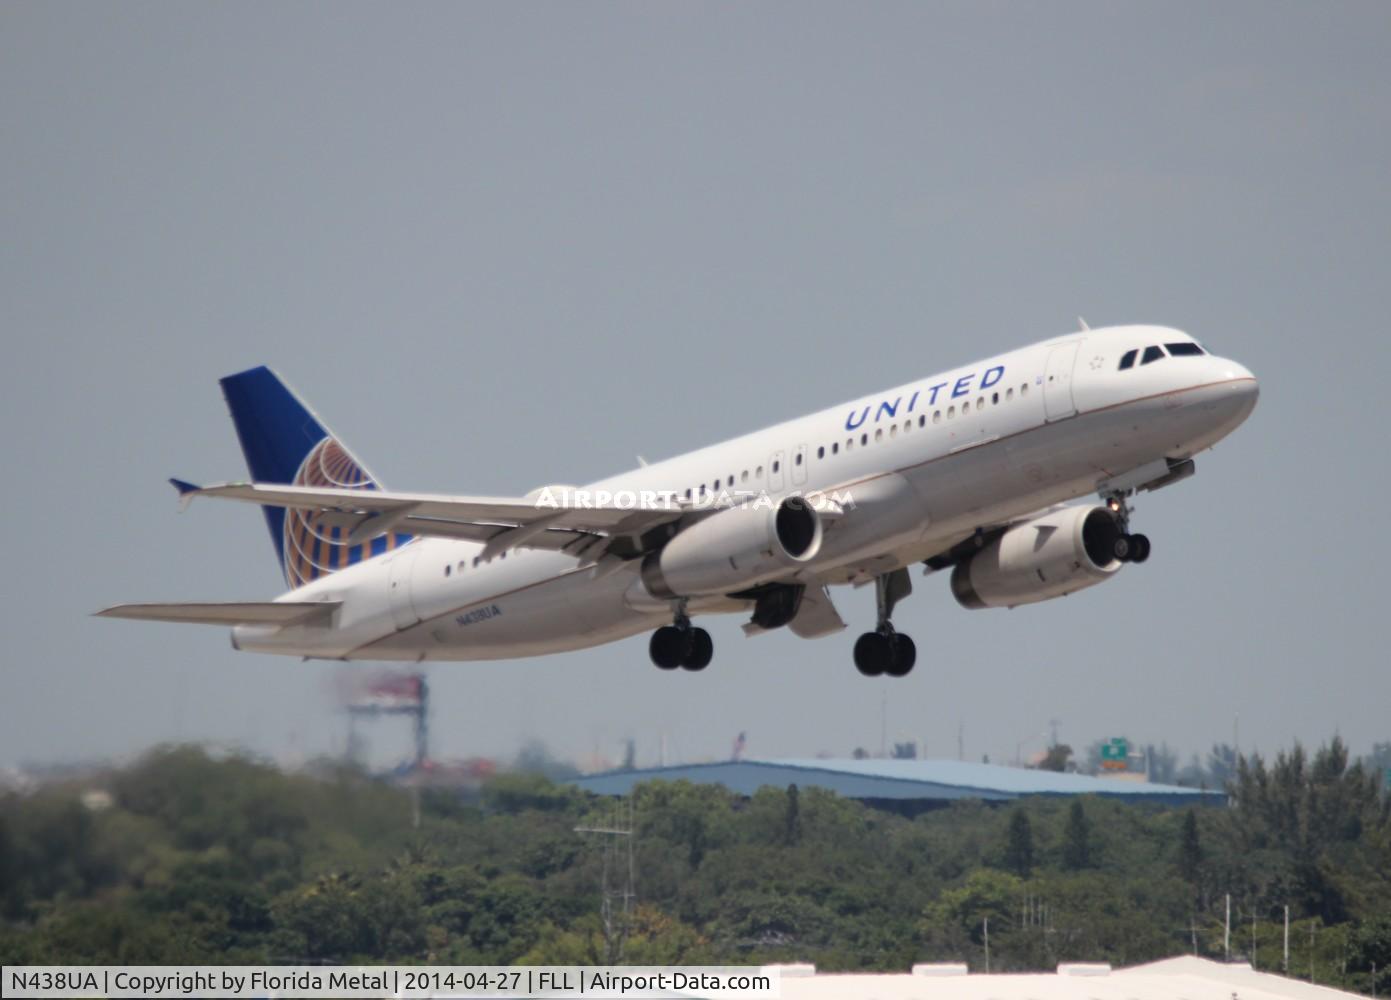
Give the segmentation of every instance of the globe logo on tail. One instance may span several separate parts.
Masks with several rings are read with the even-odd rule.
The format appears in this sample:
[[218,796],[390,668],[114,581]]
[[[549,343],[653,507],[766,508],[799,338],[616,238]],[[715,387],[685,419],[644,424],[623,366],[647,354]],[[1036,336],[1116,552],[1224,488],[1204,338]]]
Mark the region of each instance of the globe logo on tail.
[[[404,544],[409,535],[392,533],[352,545],[345,544],[354,522],[352,516],[337,512],[286,509],[283,527],[284,568],[288,584],[293,588]],[[326,436],[308,452],[295,475],[293,485],[300,486],[371,490],[378,489],[378,485],[336,439]]]

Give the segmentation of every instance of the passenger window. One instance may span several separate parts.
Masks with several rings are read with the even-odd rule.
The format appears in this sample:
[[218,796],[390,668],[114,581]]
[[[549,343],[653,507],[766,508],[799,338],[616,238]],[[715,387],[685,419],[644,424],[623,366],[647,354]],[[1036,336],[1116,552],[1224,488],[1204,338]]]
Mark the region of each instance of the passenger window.
[[727,479],[727,486],[730,487],[734,486],[735,476],[731,474]]
[[818,459],[823,459],[825,456],[825,450],[824,446],[819,446],[817,454]]
[[1023,383],[1020,388],[1020,393],[1021,397],[1027,394],[1029,387],[1027,383]]
[[938,410],[933,412],[933,420],[934,424],[940,423],[942,414],[940,410]]
[[795,455],[794,464],[800,466],[803,462],[803,455],[800,451]]
[[450,577],[452,570],[452,566],[447,564],[444,568],[444,577]]
[[1006,401],[1012,401],[1014,394],[1014,390],[1012,387],[1007,390],[1006,397]]
[[839,446],[838,442],[832,444],[832,455],[838,454]]
[[462,573],[465,569],[467,565],[467,560],[460,560],[457,567],[458,572]]
[[1154,345],[1146,348],[1141,361],[1141,365],[1145,365],[1161,359],[1165,356],[1161,347]]
[[763,467],[760,465],[756,467],[756,474],[755,472],[757,478],[761,478],[763,475]]
[[847,452],[853,449],[855,439],[851,438],[847,439],[846,446]]
[[998,405],[1000,401],[999,393],[997,392],[992,394],[992,405]]
[[976,404],[976,408],[978,412],[983,409],[985,404],[984,401],[984,397],[978,397]]
[[876,442],[881,441],[883,437],[883,428],[876,429],[875,438]]
[[867,446],[868,442],[868,434],[864,432],[861,436],[860,443],[863,446]]
[[780,461],[774,461],[772,465],[771,469],[773,473],[777,473],[780,469]]
[[955,405],[948,407],[947,416],[948,419],[954,419],[955,413]]
[[1132,349],[1123,354],[1120,361],[1118,370],[1125,370],[1129,369],[1133,366],[1139,349]]
[[749,470],[743,470],[741,474],[741,482],[746,483],[749,478]]
[[1165,346],[1170,356],[1176,357],[1185,356],[1199,356],[1205,353],[1203,349],[1195,343],[1187,342],[1166,344]]
[[898,429],[898,426],[895,424],[890,427],[890,437],[896,437]]
[[925,427],[926,421],[926,414],[921,414],[918,419],[918,425],[920,428]]

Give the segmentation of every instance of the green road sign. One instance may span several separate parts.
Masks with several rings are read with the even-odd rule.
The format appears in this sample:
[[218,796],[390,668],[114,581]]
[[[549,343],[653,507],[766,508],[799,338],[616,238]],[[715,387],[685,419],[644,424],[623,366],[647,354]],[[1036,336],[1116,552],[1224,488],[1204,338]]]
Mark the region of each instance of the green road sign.
[[1122,738],[1114,738],[1101,745],[1101,757],[1103,761],[1123,761],[1127,759],[1129,747],[1127,741]]

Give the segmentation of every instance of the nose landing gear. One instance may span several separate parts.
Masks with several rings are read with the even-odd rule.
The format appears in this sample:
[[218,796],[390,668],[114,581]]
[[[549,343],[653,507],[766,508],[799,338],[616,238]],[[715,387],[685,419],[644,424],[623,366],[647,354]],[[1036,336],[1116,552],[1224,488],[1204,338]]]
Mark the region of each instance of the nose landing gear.
[[890,619],[896,602],[911,593],[911,581],[905,568],[875,577],[878,624],[875,631],[862,634],[854,645],[854,662],[860,673],[866,676],[879,676],[904,677],[912,670],[916,660],[916,647],[911,637],[894,629]]
[[656,629],[650,639],[649,650],[652,661],[659,669],[673,670],[679,667],[695,672],[705,669],[713,658],[713,642],[707,630],[692,625],[686,613],[684,600],[675,601],[674,624]]

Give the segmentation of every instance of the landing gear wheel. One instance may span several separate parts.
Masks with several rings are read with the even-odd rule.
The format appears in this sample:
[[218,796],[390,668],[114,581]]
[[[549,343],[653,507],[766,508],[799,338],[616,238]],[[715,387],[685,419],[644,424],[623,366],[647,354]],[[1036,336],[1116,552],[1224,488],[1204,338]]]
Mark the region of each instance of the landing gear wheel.
[[865,676],[879,676],[885,673],[893,659],[891,646],[889,637],[879,632],[869,632],[861,635],[854,645],[854,662],[860,673]]
[[1132,539],[1133,536],[1122,534],[1115,539],[1113,546],[1113,554],[1116,560],[1123,562],[1129,562],[1133,557],[1134,546]]
[[914,642],[908,635],[901,633],[896,633],[891,640],[892,659],[885,671],[888,676],[895,677],[904,677],[912,670],[916,660],[916,647]]
[[681,664],[688,671],[700,671],[709,665],[713,656],[713,643],[709,633],[705,629],[696,627],[690,630],[688,650]]
[[1130,535],[1131,550],[1130,561],[1138,564],[1146,561],[1150,554],[1150,542],[1147,536],[1143,534]]
[[665,670],[672,670],[682,665],[690,645],[690,636],[688,631],[672,626],[664,626],[654,631],[649,642],[649,653],[654,664],[659,668]]

